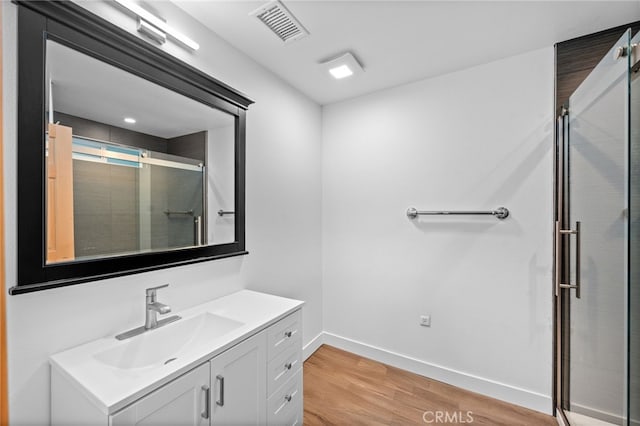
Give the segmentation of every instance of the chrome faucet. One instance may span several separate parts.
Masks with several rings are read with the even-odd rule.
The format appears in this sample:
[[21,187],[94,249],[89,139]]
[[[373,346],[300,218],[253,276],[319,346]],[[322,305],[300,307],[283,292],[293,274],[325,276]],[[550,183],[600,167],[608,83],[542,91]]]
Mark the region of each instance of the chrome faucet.
[[146,289],[146,318],[144,328],[147,330],[155,328],[158,326],[157,315],[159,312],[161,315],[171,312],[171,308],[167,305],[161,303],[156,300],[156,291],[159,289],[168,287],[168,284],[163,285]]
[[141,334],[151,330],[171,323],[181,319],[181,316],[175,315],[159,320],[156,318],[158,313],[162,315],[171,312],[171,308],[169,306],[157,301],[156,296],[156,290],[167,287],[169,284],[163,285],[146,289],[146,301],[145,305],[146,317],[144,325],[115,336],[117,340],[124,340]]

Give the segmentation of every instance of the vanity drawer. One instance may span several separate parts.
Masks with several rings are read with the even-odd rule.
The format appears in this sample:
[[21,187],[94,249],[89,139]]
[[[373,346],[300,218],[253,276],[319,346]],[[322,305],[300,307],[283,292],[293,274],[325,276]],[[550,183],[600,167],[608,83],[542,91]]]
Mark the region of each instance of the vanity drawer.
[[277,356],[295,343],[300,347],[301,325],[301,311],[299,310],[284,318],[272,326],[267,330],[268,336],[268,359],[270,360]]
[[302,366],[302,359],[301,340],[299,335],[294,341],[293,344],[279,355],[268,362],[267,379],[268,395],[270,395],[291,378]]
[[267,405],[268,409],[267,418],[268,425],[283,425],[290,426],[302,424],[302,413],[303,403],[302,399],[303,391],[303,376],[302,371],[300,368],[289,381],[268,399]]

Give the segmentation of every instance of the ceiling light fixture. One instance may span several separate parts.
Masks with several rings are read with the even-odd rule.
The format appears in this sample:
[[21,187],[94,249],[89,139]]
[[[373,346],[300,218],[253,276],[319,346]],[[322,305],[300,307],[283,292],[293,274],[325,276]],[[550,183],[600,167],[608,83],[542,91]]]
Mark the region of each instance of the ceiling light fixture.
[[363,68],[351,52],[347,52],[337,57],[320,63],[329,73],[334,79],[341,79],[365,72]]
[[339,66],[329,69],[330,74],[336,79],[341,79],[353,75],[353,71],[346,65],[339,65]]
[[124,120],[126,123],[132,124],[135,124],[136,122],[135,118],[128,117],[124,118]]
[[170,26],[165,22],[131,1],[127,0],[115,0],[115,2],[132,12],[139,17],[138,30],[157,41],[162,43],[163,36],[168,35],[190,48],[194,50],[199,50],[199,44]]

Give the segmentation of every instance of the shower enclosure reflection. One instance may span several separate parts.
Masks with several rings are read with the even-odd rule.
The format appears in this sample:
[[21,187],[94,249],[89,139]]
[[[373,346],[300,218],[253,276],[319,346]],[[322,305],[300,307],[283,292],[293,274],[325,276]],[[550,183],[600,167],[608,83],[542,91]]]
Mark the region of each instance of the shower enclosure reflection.
[[202,159],[194,159],[131,147],[107,144],[74,137],[72,144],[73,172],[73,207],[75,256],[79,258],[183,247],[204,244],[202,231],[204,166]]
[[47,104],[46,214],[47,264],[184,248],[205,245],[230,243],[235,240],[234,214],[218,215],[219,210],[234,211],[234,180],[235,116],[217,110],[51,40],[47,40],[46,73],[48,79]]

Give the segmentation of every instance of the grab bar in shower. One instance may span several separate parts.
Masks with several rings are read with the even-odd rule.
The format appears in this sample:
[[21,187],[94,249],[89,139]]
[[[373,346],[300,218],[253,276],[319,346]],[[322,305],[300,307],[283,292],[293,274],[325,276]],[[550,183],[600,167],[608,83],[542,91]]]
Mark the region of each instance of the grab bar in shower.
[[167,216],[172,215],[184,215],[193,216],[194,214],[193,210],[181,211],[177,211],[165,210],[164,212]]
[[415,219],[419,215],[492,215],[500,219],[504,219],[509,216],[509,210],[504,207],[498,207],[497,209],[488,211],[419,211],[412,207],[406,210],[407,217],[411,219]]

